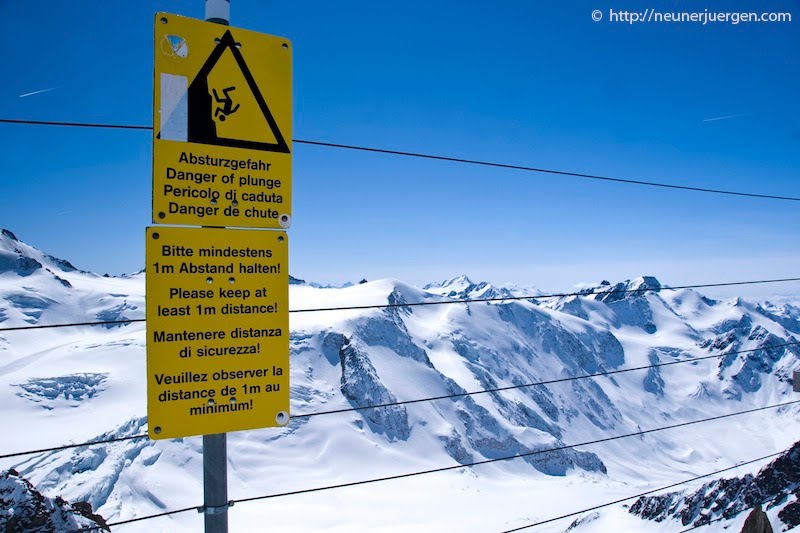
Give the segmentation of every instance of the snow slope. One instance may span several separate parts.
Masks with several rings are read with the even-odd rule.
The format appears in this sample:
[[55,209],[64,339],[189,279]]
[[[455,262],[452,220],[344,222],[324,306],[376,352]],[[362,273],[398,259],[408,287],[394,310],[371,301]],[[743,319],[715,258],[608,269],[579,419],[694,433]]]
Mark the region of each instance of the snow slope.
[[[239,499],[444,467],[449,471],[366,485],[239,504],[230,511],[231,530],[348,531],[356,530],[499,531],[569,513],[789,448],[796,440],[797,405],[581,447],[564,446],[798,399],[791,391],[791,374],[800,356],[798,346],[771,347],[796,341],[800,331],[800,307],[741,301],[717,302],[690,290],[664,290],[654,277],[597,286],[593,294],[577,297],[291,314],[292,420],[287,428],[229,434],[229,497]],[[145,324],[115,325],[0,332],[0,420],[5,428],[0,454],[145,432]],[[202,503],[201,439],[188,438],[155,442],[143,439],[8,459],[0,467],[13,467],[47,496],[85,502],[111,522]],[[144,317],[144,274],[110,278],[77,270],[68,262],[46,255],[4,231],[0,237],[0,328]],[[473,282],[464,276],[419,289],[389,278],[332,289],[298,281],[290,286],[291,308],[302,308],[500,297],[530,293]],[[641,519],[619,505],[579,518],[573,531],[673,531],[681,527],[674,516],[659,522]],[[197,529],[203,520],[197,513],[184,513],[124,527],[141,531]],[[435,401],[308,417],[298,415],[451,394],[460,396]],[[473,395],[462,393],[606,372],[612,375]],[[726,357],[620,373],[616,371],[716,354]],[[556,447],[564,449],[471,467],[462,465]],[[564,531],[575,516],[541,526],[542,531]],[[719,531],[729,522],[720,520],[704,530]]]

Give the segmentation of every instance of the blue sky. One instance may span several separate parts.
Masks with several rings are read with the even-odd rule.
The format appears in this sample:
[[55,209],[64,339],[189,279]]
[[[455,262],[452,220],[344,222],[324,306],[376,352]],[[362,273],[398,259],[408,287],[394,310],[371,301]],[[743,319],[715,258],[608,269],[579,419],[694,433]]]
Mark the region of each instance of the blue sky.
[[[759,11],[791,11],[793,23],[724,25],[658,24],[627,25],[592,21],[591,10],[630,9],[644,4],[617,0],[582,2],[282,2],[232,0],[232,25],[288,37],[294,44],[294,138],[364,145],[687,185],[800,196],[800,41],[800,2],[759,1]],[[439,162],[295,145],[293,226],[290,231],[290,271],[297,277],[325,282],[392,277],[416,284],[466,273],[474,279],[535,285],[558,291],[576,283],[651,274],[673,284],[800,276],[800,203],[682,192]],[[35,246],[86,269],[114,274],[139,270],[144,263],[144,229],[150,222],[150,132],[0,125],[2,184],[0,224]],[[52,0],[0,3],[6,76],[0,87],[0,118],[148,124],[152,121],[152,23],[157,10],[202,18],[204,1],[66,2]],[[662,10],[750,10],[747,2],[669,2],[653,3]],[[759,295],[798,291],[800,284],[758,288]]]

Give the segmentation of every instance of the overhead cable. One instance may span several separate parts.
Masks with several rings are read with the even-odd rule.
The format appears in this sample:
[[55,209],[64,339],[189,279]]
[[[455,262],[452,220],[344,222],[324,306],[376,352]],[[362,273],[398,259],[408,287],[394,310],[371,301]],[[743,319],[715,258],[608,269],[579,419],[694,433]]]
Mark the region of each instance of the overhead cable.
[[[544,168],[456,157],[380,148],[313,140],[293,139],[292,143],[324,147],[359,151],[448,162],[538,173],[567,177],[571,177],[632,185],[645,186],[687,191],[786,201],[800,201],[800,197],[736,191],[732,190],[690,186],[651,181],[628,179],[592,174]],[[50,121],[15,119],[0,119],[0,123],[72,127],[125,129],[132,130],[153,130],[152,126],[127,124],[94,123]]]
[[[504,531],[503,533],[510,533],[557,521],[566,518],[618,504],[633,499],[645,496],[695,481],[700,479],[709,477],[747,465],[759,462],[780,455],[786,452],[777,452],[771,454],[747,461],[741,462],[729,467],[717,470],[675,483],[609,502],[583,509],[579,511],[573,512],[556,517],[540,521]],[[688,531],[696,528],[691,528],[683,531]]]
[[[674,290],[721,287],[789,282],[799,282],[800,278],[782,278],[775,279],[675,286],[647,287],[632,289],[584,290],[579,292],[480,298],[431,301],[404,303],[396,303],[344,306],[292,309],[287,312],[292,313],[299,313],[333,311],[360,310],[394,308],[404,308],[425,306],[499,302],[507,301],[538,300],[551,298],[578,297],[630,293],[655,292]],[[0,328],[0,332],[30,330],[52,328],[134,323],[147,321],[143,318],[137,319],[124,319],[109,321],[90,321],[59,324],[23,326]]]

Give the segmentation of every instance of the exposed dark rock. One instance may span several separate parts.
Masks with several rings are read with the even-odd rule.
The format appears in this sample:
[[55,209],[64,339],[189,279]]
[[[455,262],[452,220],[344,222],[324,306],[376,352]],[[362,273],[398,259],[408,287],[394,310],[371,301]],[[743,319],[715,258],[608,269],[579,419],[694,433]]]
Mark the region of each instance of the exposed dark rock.
[[62,286],[69,288],[72,288],[72,285],[66,280],[58,276],[54,273],[49,268],[45,269],[51,274],[52,274],[55,280],[59,282]]
[[661,289],[663,285],[654,277],[645,275],[642,279],[642,283],[634,287],[634,283],[629,281],[618,283],[612,287],[608,283],[609,289],[599,294],[596,299],[607,304],[609,304],[627,299],[640,298],[650,291],[657,291]]
[[800,525],[800,501],[795,501],[790,503],[783,508],[778,514],[778,518],[791,529]]
[[663,397],[665,383],[661,375],[660,368],[654,365],[660,364],[660,360],[658,354],[655,350],[651,350],[649,356],[649,360],[651,367],[648,371],[643,381],[643,386],[644,390],[658,397]]
[[42,268],[42,264],[36,260],[32,258],[25,256],[19,256],[16,261],[16,270],[18,275],[23,276],[28,276],[37,270]]
[[745,522],[741,533],[774,533],[766,513],[762,510],[761,506],[756,506],[748,516]]
[[797,307],[790,305],[785,305],[779,309],[771,306],[767,302],[767,308],[760,305],[757,307],[757,311],[766,317],[780,324],[789,331],[793,333],[800,334],[800,311]]
[[[629,512],[645,519],[660,522],[669,519],[678,519],[683,526],[699,526],[709,523],[713,520],[727,520],[764,503],[768,509],[784,503],[793,496],[795,500],[800,496],[800,442],[796,442],[791,448],[762,469],[755,475],[748,474],[740,478],[725,478],[709,482],[690,494],[676,492],[653,496],[641,497],[630,507]],[[796,500],[782,509],[778,516],[783,523],[790,527],[800,524],[800,506]]]
[[[425,350],[416,345],[410,336],[404,322],[397,314],[409,312],[404,308],[395,308],[383,314],[367,318],[360,323],[356,330],[356,335],[368,346],[381,346],[391,349],[400,356],[409,358],[422,363],[431,368],[433,367]],[[393,299],[390,294],[389,302],[394,303],[403,299],[399,298]]]
[[14,469],[4,472],[0,478],[0,530],[9,533],[57,533],[81,530],[87,528],[96,528],[106,531],[110,531],[103,517],[93,512],[92,506],[86,502],[78,502],[71,504],[61,497],[49,498],[43,495]]
[[595,294],[595,300],[606,304],[614,311],[613,327],[618,327],[625,325],[640,327],[649,334],[654,334],[657,330],[651,308],[646,296],[651,292],[657,292],[663,288],[661,284],[655,277],[645,276],[640,280],[630,280],[612,285],[604,286],[589,292]]
[[[342,373],[341,380],[341,391],[354,407],[397,403],[397,398],[383,384],[364,347],[354,339],[350,339],[341,348],[339,354]],[[385,407],[364,410],[362,414],[374,432],[384,434],[391,440],[405,440],[409,438],[411,431],[405,406],[392,405]]]
[[592,512],[587,515],[582,516],[575,519],[565,531],[565,533],[575,530],[579,527],[597,520],[601,515],[597,512]]
[[49,260],[58,265],[62,270],[70,272],[78,270],[77,268],[68,261],[51,255],[44,256]]

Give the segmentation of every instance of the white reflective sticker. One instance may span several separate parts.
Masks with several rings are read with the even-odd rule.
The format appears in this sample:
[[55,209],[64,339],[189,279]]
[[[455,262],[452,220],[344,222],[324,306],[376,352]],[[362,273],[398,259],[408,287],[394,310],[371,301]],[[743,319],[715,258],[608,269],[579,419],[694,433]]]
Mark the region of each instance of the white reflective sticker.
[[161,73],[160,86],[161,91],[160,100],[160,117],[161,121],[160,128],[160,139],[187,142],[188,138],[188,78],[183,76]]

